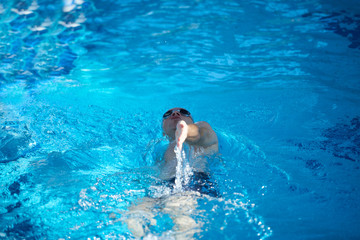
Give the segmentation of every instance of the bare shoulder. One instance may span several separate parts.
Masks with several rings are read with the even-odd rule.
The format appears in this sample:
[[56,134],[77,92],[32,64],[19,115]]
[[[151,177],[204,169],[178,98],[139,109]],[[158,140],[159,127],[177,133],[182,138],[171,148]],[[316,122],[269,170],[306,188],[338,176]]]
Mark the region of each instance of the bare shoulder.
[[216,134],[214,130],[213,129],[210,124],[204,121],[200,121],[195,123],[200,129],[204,130],[209,134],[217,136],[216,135]]
[[203,145],[205,147],[209,147],[213,145],[218,145],[218,139],[216,134],[210,124],[204,121],[200,121],[195,123],[198,126],[200,130],[201,140],[200,139],[201,145]]
[[200,121],[195,123],[199,128],[203,128],[201,127],[211,129],[213,132],[213,130],[209,123],[208,123],[204,121]]

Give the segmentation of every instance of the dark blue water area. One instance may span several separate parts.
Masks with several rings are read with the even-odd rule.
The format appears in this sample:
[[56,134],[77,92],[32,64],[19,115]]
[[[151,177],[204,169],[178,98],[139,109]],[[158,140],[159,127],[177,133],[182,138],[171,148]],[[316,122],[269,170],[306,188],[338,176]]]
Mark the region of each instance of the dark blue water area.
[[[63,239],[68,238],[133,239],[137,236],[131,229],[129,221],[139,222],[146,239],[172,239],[176,238],[219,239],[359,239],[360,161],[360,6],[357,1],[342,2],[314,0],[298,1],[166,1],[29,1],[13,0],[0,2],[0,239]],[[186,195],[174,196],[158,177],[158,162],[167,143],[161,131],[161,116],[167,109],[178,106],[188,109],[196,121],[208,121],[219,136],[220,154],[208,158],[212,181],[220,197]],[[187,232],[177,227],[178,220],[193,225]]]

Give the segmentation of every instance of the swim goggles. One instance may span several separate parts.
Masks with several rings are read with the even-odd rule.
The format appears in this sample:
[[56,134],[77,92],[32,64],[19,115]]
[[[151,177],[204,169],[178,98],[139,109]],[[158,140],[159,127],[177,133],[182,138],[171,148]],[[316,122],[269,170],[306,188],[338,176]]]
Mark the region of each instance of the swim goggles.
[[190,117],[191,113],[185,109],[181,109],[183,108],[179,109],[176,109],[170,110],[164,113],[163,118],[164,119],[166,119],[170,117],[173,112],[177,111],[182,115],[188,117]]

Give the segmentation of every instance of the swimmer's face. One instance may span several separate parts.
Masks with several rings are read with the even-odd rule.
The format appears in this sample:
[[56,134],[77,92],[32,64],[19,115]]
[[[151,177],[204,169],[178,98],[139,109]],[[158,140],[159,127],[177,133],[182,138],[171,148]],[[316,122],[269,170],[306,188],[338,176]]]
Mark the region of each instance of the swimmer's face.
[[172,139],[176,138],[175,137],[176,126],[179,121],[182,120],[186,122],[187,124],[191,124],[194,123],[191,115],[190,112],[185,109],[181,108],[173,108],[164,113],[163,118],[162,127],[165,134]]

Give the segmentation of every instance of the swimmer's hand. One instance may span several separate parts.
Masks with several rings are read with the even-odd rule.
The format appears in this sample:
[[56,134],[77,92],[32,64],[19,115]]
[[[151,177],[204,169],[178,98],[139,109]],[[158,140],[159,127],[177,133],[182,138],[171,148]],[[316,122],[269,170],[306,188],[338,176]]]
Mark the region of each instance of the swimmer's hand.
[[181,152],[183,144],[184,143],[188,135],[188,126],[185,121],[182,120],[178,122],[176,128],[175,137],[177,145],[177,146]]

